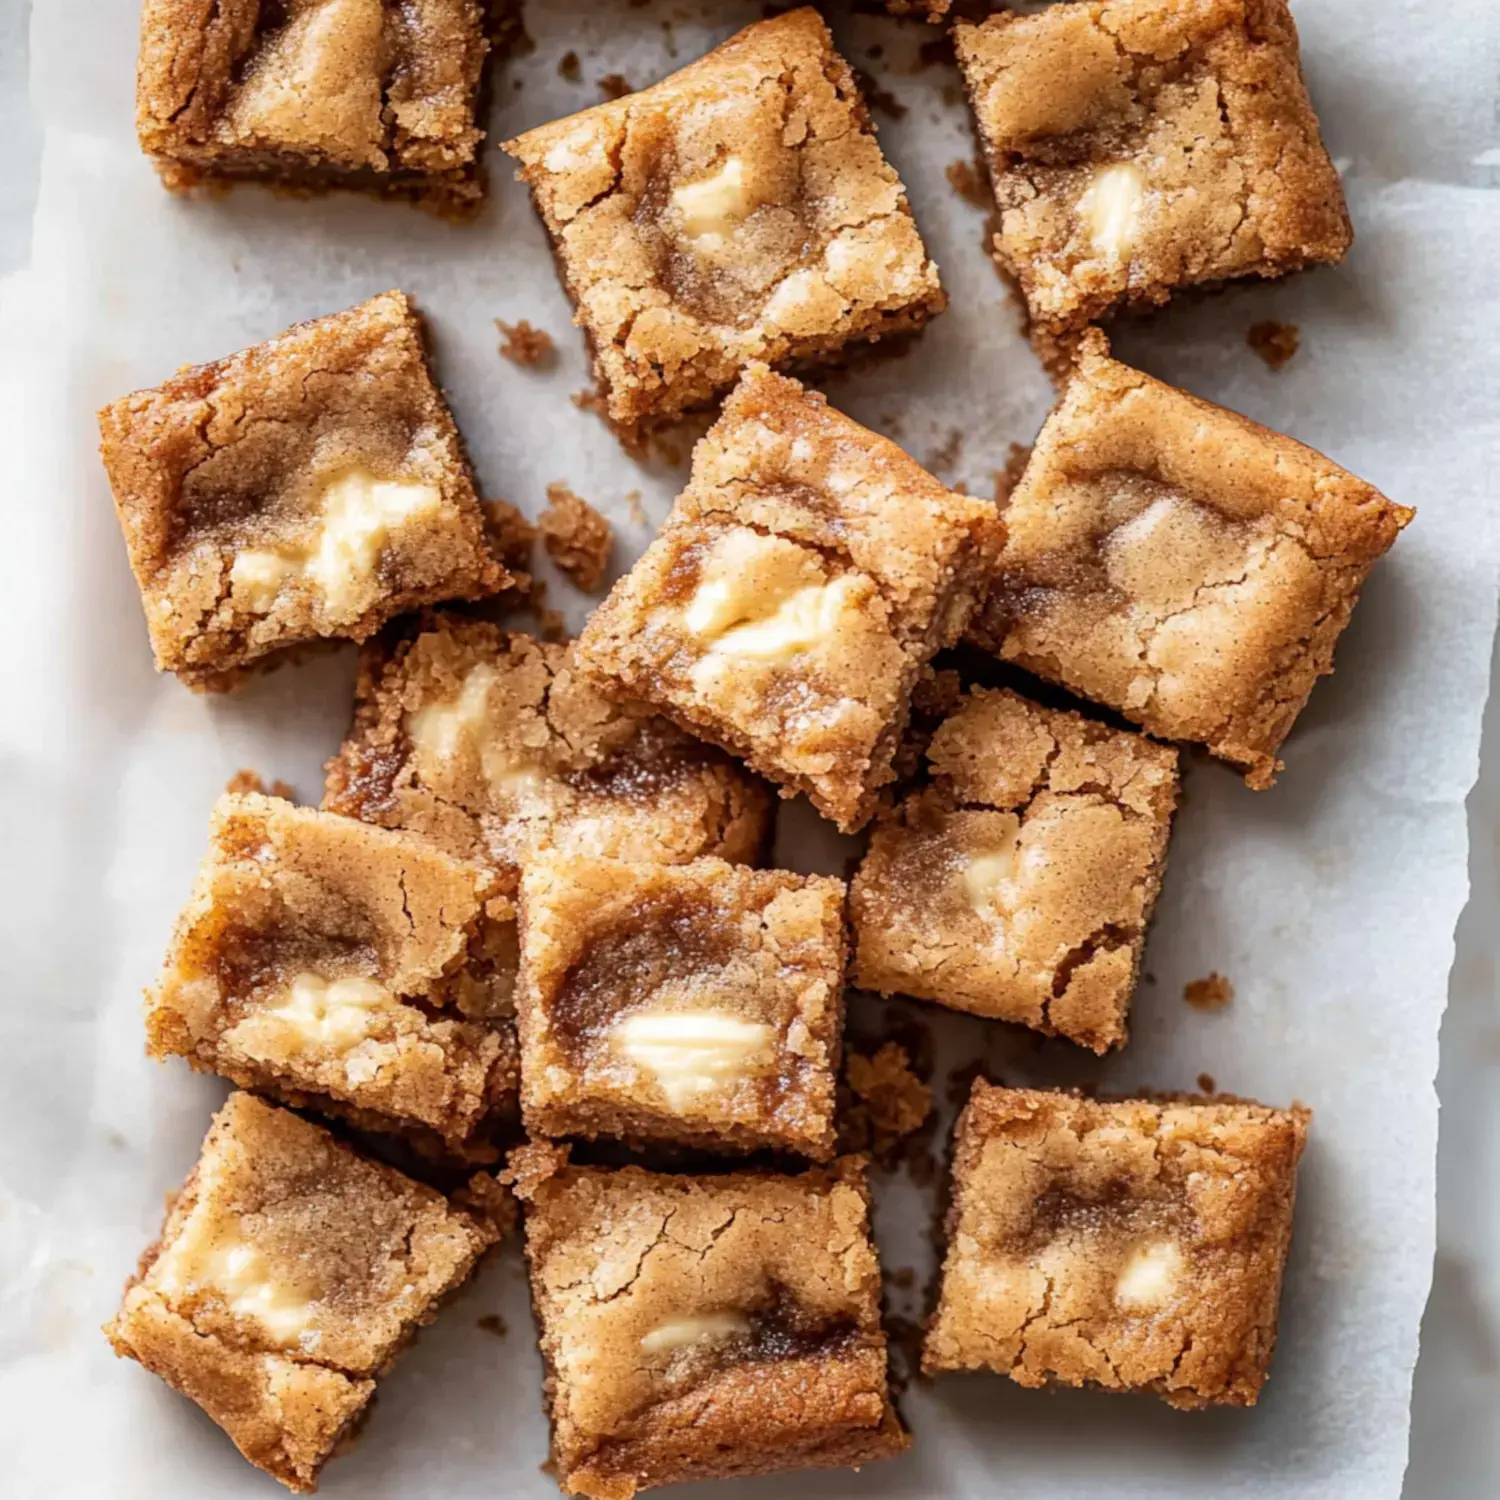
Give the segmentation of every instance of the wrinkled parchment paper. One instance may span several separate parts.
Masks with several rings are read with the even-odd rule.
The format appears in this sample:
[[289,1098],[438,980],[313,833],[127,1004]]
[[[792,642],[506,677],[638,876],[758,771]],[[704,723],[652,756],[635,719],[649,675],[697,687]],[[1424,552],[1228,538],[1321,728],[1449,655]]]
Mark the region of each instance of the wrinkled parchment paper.
[[[1346,266],[1173,309],[1118,340],[1124,358],[1322,449],[1420,514],[1371,582],[1337,660],[1290,742],[1282,784],[1257,796],[1219,766],[1192,760],[1128,1051],[1105,1064],[1002,1028],[933,1012],[940,1100],[948,1070],[980,1058],[1011,1082],[1190,1088],[1206,1072],[1222,1089],[1315,1107],[1274,1375],[1256,1411],[1177,1414],[1141,1397],[1029,1393],[987,1376],[913,1387],[904,1402],[917,1442],[907,1458],[864,1472],[745,1482],[733,1494],[834,1496],[1229,1497],[1395,1500],[1405,1459],[1410,1376],[1432,1259],[1437,1033],[1467,876],[1464,798],[1474,780],[1496,607],[1500,288],[1493,99],[1500,13],[1488,0],[1300,0],[1305,65],[1360,236]],[[433,326],[437,362],[486,489],[538,511],[546,482],[563,479],[612,517],[622,569],[659,525],[686,469],[632,461],[570,397],[588,378],[541,232],[504,159],[492,155],[493,200],[479,225],[457,230],[400,207],[354,200],[294,201],[246,188],[212,202],[169,199],[135,148],[130,119],[136,7],[125,0],[47,0],[33,24],[33,96],[47,133],[32,268],[0,287],[0,468],[7,526],[0,551],[4,998],[0,1008],[0,1465],[6,1494],[129,1499],[277,1494],[192,1406],[110,1352],[97,1330],[197,1149],[222,1085],[144,1060],[138,1005],[192,877],[213,796],[242,765],[287,779],[310,801],[348,716],[353,660],[346,654],[279,671],[234,697],[208,701],[155,674],[97,453],[92,411],[108,399],[394,285],[413,293]],[[906,111],[879,121],[954,303],[907,357],[829,382],[831,399],[978,493],[1040,423],[1050,394],[982,248],[982,217],[944,178],[972,145],[951,69],[917,65],[924,28],[835,15],[843,47]],[[514,1243],[402,1358],[355,1450],[325,1471],[328,1496],[549,1496],[540,1372]],[[650,82],[759,14],[754,3],[531,2],[527,21],[538,46],[498,78],[493,139],[596,102],[604,74]],[[887,1265],[929,1269],[929,1198],[901,1175],[879,1180],[878,1226]],[[797,805],[783,815],[779,862],[834,869],[847,848]],[[493,318],[528,319],[559,338],[557,365],[524,372],[497,357]],[[1263,318],[1298,324],[1303,350],[1275,375],[1244,346],[1246,329]],[[1213,970],[1232,979],[1234,1002],[1213,1014],[1183,1004],[1183,984]],[[555,586],[576,628],[589,602]],[[896,1291],[896,1311],[917,1314],[920,1293]],[[558,72],[567,51],[581,58],[581,82]],[[500,1339],[477,1322],[497,1312],[509,1329]]]

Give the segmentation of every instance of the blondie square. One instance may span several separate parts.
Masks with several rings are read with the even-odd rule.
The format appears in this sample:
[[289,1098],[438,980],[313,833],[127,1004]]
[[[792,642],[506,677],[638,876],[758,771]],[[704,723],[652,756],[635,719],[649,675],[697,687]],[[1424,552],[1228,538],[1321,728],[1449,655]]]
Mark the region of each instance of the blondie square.
[[458,861],[419,839],[256,794],[226,794],[214,808],[208,852],[175,931],[162,973],[147,998],[148,1050],[153,1057],[184,1056],[194,1067],[377,1131],[436,1136],[452,1154],[484,1149],[489,1131],[514,1106],[517,1074],[514,1010],[514,907],[505,899],[490,901],[495,880],[486,868]]
[[1089,0],[955,27],[957,49],[1000,215],[993,249],[1001,268],[1018,279],[1035,335],[1043,346],[1131,304],[1160,304],[1181,288],[1246,276],[1276,277],[1308,265],[1337,263],[1353,239],[1341,184],[1324,148],[1300,71],[1297,32],[1284,0]]
[[532,1136],[665,1140],[731,1153],[771,1147],[825,1160],[834,1152],[834,1110],[843,1014],[845,886],[841,880],[732,866],[713,858],[670,867],[551,855],[528,863],[522,885],[520,1017],[523,1122]]
[[869,1231],[870,1206],[861,1159],[851,1157],[795,1177],[744,1171],[718,1176],[659,1175],[636,1168],[606,1170],[561,1166],[547,1147],[534,1145],[511,1157],[525,1209],[526,1248],[541,1342],[558,1480],[566,1493],[601,1500],[627,1500],[639,1490],[693,1479],[750,1475],[799,1468],[854,1467],[900,1453],[909,1442],[888,1396],[886,1339],[879,1320],[880,1271]]
[[512,1213],[509,1198],[492,1178],[475,1177],[468,1192],[450,1200],[338,1142],[325,1130],[246,1094],[235,1093],[216,1116],[192,1174],[172,1201],[159,1240],[147,1250],[106,1333],[119,1356],[133,1358],[199,1405],[231,1438],[245,1458],[297,1493],[314,1491],[321,1467],[349,1438],[368,1408],[379,1379],[420,1326],[433,1320],[440,1301],[466,1280],[479,1257],[503,1235]]
[[352,731],[328,767],[324,808],[387,827],[417,830],[457,856],[492,865],[506,894],[515,894],[522,861],[542,849],[676,864],[705,854],[748,863],[758,858],[769,836],[770,800],[763,784],[726,756],[640,705],[612,702],[583,680],[573,665],[573,647],[546,643],[478,621],[438,613],[392,629],[363,648]]
[[142,12],[137,88],[137,130],[141,145],[172,190],[186,189],[201,181],[259,180],[304,189],[353,188],[405,195],[450,208],[469,206],[483,197],[476,159],[482,134],[475,118],[487,45],[481,5],[470,0],[146,0]]
[[892,770],[914,687],[931,656],[960,636],[989,582],[1004,532],[994,505],[950,492],[896,446],[828,407],[824,399],[760,365],[750,369],[693,455],[691,478],[658,538],[590,620],[579,640],[579,664],[617,691],[650,702],[696,733],[740,755],[789,794],[806,792],[818,810],[849,832],[866,823]]
[[1178,786],[1177,751],[1066,711],[1044,708],[1010,691],[973,690],[935,733],[926,752],[933,783],[905,801],[878,824],[851,888],[856,985],[885,994],[901,993],[1069,1038],[1100,1053],[1123,1043],[1147,925],[1160,885]]
[[100,411],[102,450],[158,665],[201,691],[234,687],[249,667],[296,646],[331,638],[365,639],[395,614],[444,600],[481,598],[507,584],[509,576],[487,549],[481,512],[457,430],[427,367],[418,319],[404,294],[392,291],[338,314],[297,325],[277,338],[215,363],[186,368],[162,386],[128,395]]
[[1333,654],[1368,572],[1414,514],[1307,447],[1113,361],[1102,334],[1092,329],[1004,514],[1008,534],[994,589],[971,626],[972,639],[1001,657],[1114,709],[1160,738],[1198,743],[1244,770],[1250,787],[1267,788],[1282,765],[1275,757],[1318,677],[1332,670]]
[[1299,1106],[1285,1112],[1242,1101],[1096,1102],[1066,1094],[996,1088],[979,1079],[959,1124],[953,1162],[953,1192],[938,1308],[928,1331],[923,1361],[926,1372],[988,1369],[1028,1386],[1065,1385],[1151,1391],[1178,1408],[1255,1404],[1275,1346],[1281,1280],[1291,1234],[1296,1172],[1311,1115]]
[[747,28],[705,57],[649,88],[533,130],[503,146],[517,160],[553,243],[559,271],[593,350],[595,372],[610,420],[625,432],[708,403],[726,391],[749,361],[804,366],[838,360],[857,344],[916,330],[945,305],[936,268],[926,253],[899,179],[882,155],[857,85],[816,10],[803,8]]

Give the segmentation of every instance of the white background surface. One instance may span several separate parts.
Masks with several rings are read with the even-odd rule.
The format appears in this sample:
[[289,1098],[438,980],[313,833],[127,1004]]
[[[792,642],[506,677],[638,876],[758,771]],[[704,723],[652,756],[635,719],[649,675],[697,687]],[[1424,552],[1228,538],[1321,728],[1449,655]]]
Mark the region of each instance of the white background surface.
[[[1497,420],[1494,168],[1497,19],[1490,5],[1299,5],[1313,96],[1346,175],[1361,242],[1347,268],[1173,312],[1124,344],[1126,357],[1322,447],[1424,513],[1370,589],[1331,681],[1314,696],[1281,789],[1255,800],[1215,768],[1193,764],[1132,1048],[1108,1077],[1182,1086],[1205,1068],[1225,1087],[1308,1101],[1319,1110],[1277,1371],[1260,1411],[1185,1419],[1133,1399],[1033,1396],[992,1381],[947,1383],[911,1403],[920,1447],[897,1467],[818,1482],[818,1493],[931,1494],[945,1475],[968,1470],[967,1494],[990,1488],[972,1464],[990,1444],[1010,1483],[1038,1473],[1069,1496],[1176,1493],[1394,1496],[1405,1376],[1428,1245],[1431,1050],[1446,923],[1459,902],[1455,807],[1474,771],[1466,722],[1478,710],[1492,597]],[[475,230],[452,231],[388,206],[269,202],[251,191],[208,206],[167,202],[127,140],[133,4],[48,0],[70,46],[97,13],[88,47],[50,55],[48,187],[37,274],[0,305],[27,333],[27,383],[0,410],[31,439],[52,419],[44,465],[7,490],[6,783],[7,1000],[0,1015],[0,1184],[14,1193],[0,1222],[0,1407],[18,1426],[5,1445],[28,1494],[269,1494],[201,1419],[139,1372],[112,1360],[93,1330],[201,1136],[214,1086],[141,1062],[136,1002],[189,880],[212,791],[241,763],[291,777],[306,797],[348,711],[346,663],[279,674],[238,699],[209,706],[151,675],[87,414],[109,396],[399,282],[434,314],[440,367],[487,484],[535,511],[545,481],[563,478],[625,522],[624,491],[641,488],[655,522],[681,474],[639,472],[565,396],[585,381],[536,224],[497,161],[495,211]],[[1470,807],[1475,898],[1463,924],[1445,1033],[1439,1259],[1415,1394],[1411,1498],[1497,1494],[1497,1142],[1500,1023],[1494,985],[1500,765],[1490,764]],[[967,440],[950,477],[983,486],[1009,440],[1029,441],[1048,398],[979,249],[979,221],[941,182],[941,164],[968,152],[963,112],[938,103],[939,72],[881,79],[912,111],[882,134],[908,183],[956,304],[909,359],[832,388],[834,399],[929,457],[960,424]],[[536,1374],[515,1256],[496,1266],[399,1367],[357,1452],[328,1471],[330,1495],[506,1491],[543,1494]],[[651,16],[603,4],[572,26],[532,3],[540,51],[501,86],[505,133],[597,98],[554,76],[557,56],[576,47],[588,81],[618,69],[640,84],[668,66]],[[525,375],[495,359],[488,318],[529,316],[561,337],[565,358],[554,376]],[[0,119],[7,171],[24,164],[32,141],[18,90],[17,0],[0,0]],[[1239,343],[1249,321],[1274,316],[1301,324],[1307,346],[1282,376],[1269,374]],[[1240,997],[1222,1017],[1200,1017],[1180,1005],[1180,983],[1214,968],[1230,973]],[[0,268],[23,252],[30,191],[24,170],[0,197]],[[1009,1076],[1095,1076],[999,1033]],[[616,21],[641,34],[639,59],[605,50],[601,32]],[[887,1212],[881,1224],[896,1263],[912,1258],[914,1234]],[[513,1328],[504,1343],[476,1330],[473,1318],[500,1305]],[[996,1033],[958,1025],[946,1039],[954,1055]],[[682,61],[702,49],[679,25]],[[622,553],[646,536],[621,524]]]

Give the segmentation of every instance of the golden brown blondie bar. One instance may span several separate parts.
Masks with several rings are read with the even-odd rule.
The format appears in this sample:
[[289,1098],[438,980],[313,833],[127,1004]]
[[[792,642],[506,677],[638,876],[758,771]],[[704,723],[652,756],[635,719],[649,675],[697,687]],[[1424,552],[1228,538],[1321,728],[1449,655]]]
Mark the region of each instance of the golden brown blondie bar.
[[457,430],[426,365],[419,321],[404,293],[388,292],[344,312],[297,325],[278,337],[217,362],[185,369],[161,386],[120,398],[99,413],[103,454],[158,665],[199,690],[233,687],[250,668],[298,646],[325,639],[364,640],[395,614],[450,599],[474,599],[503,588],[510,576],[487,550],[482,515]]
[[1036,338],[1043,348],[1128,304],[1161,304],[1180,288],[1245,276],[1269,277],[1342,259],[1353,239],[1341,184],[1327,153],[1301,76],[1297,33],[1285,0],[1089,0],[955,27],[955,39],[1000,215],[993,248],[1000,266],[1019,280]]
[[1008,535],[994,588],[970,627],[973,640],[1010,661],[1114,709],[1161,738],[1197,743],[1244,770],[1252,788],[1268,787],[1281,765],[1276,756],[1319,676],[1331,671],[1334,650],[1370,569],[1414,515],[1321,455],[1286,437],[1113,361],[1102,333],[1086,333],[1061,400],[1045,424],[1004,515]]
[[487,868],[457,860],[421,839],[259,795],[227,795],[214,808],[209,849],[147,1005],[148,1051],[158,1059],[181,1054],[193,1065],[290,1103],[336,1114],[370,1130],[436,1136],[451,1153],[484,1152],[492,1128],[514,1110],[517,1084],[512,907],[507,899],[491,903],[497,881]]
[[801,366],[843,358],[851,346],[918,329],[945,301],[896,174],[883,157],[856,83],[815,9],[804,8],[752,25],[706,56],[649,88],[533,130],[504,145],[517,160],[552,240],[560,273],[592,348],[595,371],[611,422],[627,431],[713,401],[751,360]]
[[925,754],[934,780],[880,821],[850,889],[855,938],[854,984],[885,994],[902,993],[1069,1038],[1100,1053],[1123,1043],[1149,917],[1158,894],[1178,788],[1177,751],[1073,713],[1042,707],[1012,692],[973,689],[935,733]]
[[1003,531],[993,504],[950,492],[895,445],[828,407],[823,398],[762,366],[751,367],[694,453],[691,479],[656,541],[591,618],[578,642],[578,662],[609,690],[648,701],[698,734],[741,755],[789,795],[806,791],[819,811],[850,832],[869,820],[880,788],[890,782],[914,687],[932,655],[958,638],[989,583]]
[[159,1240],[146,1251],[106,1332],[118,1355],[134,1359],[199,1405],[232,1439],[245,1458],[296,1492],[313,1492],[323,1464],[347,1441],[375,1395],[376,1383],[420,1326],[433,1320],[441,1300],[464,1282],[480,1256],[504,1234],[513,1212],[509,1197],[490,1177],[478,1177],[453,1201],[362,1156],[307,1120],[237,1092],[216,1116],[194,1170],[171,1204]]
[[978,1079],[956,1135],[948,1242],[938,1307],[928,1332],[923,1363],[928,1372],[989,1369],[1027,1386],[1065,1385],[1151,1391],[1178,1408],[1254,1404],[1267,1375],[1275,1343],[1282,1276],[1291,1235],[1297,1166],[1311,1117],[1301,1106],[1284,1112],[1237,1099],[1097,1102],[1069,1094],[997,1088]]
[[834,1150],[834,1110],[843,1017],[845,884],[836,879],[738,867],[710,858],[683,865],[633,864],[556,854],[537,857],[524,870],[521,907],[521,979],[518,998],[524,1124],[532,1136],[659,1140],[733,1153],[769,1147],[826,1160]]
[[693,1479],[750,1475],[799,1468],[855,1467],[900,1453],[909,1443],[888,1395],[886,1341],[880,1319],[880,1273],[869,1225],[870,1208],[862,1161],[854,1157],[792,1177],[745,1171],[718,1176],[665,1176],[633,1168],[610,1171],[566,1166],[535,1145],[517,1154],[533,1299],[539,1321],[557,1476],[565,1493],[601,1500],[627,1500],[639,1490]]
[[484,12],[477,0],[147,0],[142,9],[137,88],[137,129],[141,145],[171,189],[186,189],[201,181],[258,180],[300,188],[355,188],[410,196],[448,209],[474,204],[483,194],[477,154],[483,133],[476,118],[486,51]]

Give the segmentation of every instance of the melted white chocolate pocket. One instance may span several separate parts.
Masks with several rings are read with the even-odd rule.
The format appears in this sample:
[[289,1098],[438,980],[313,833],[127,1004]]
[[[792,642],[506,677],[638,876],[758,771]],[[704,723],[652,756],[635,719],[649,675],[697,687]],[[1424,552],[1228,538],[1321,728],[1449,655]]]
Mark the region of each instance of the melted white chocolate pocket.
[[1125,1311],[1146,1312],[1160,1310],[1174,1295],[1184,1264],[1181,1250],[1173,1240],[1158,1240],[1137,1246],[1127,1258],[1116,1279],[1114,1297],[1116,1305]]
[[669,1320],[657,1326],[640,1339],[639,1345],[643,1352],[650,1354],[674,1352],[679,1349],[700,1344],[721,1342],[747,1334],[750,1326],[746,1317],[734,1312],[712,1312]]
[[1134,246],[1145,195],[1145,177],[1133,162],[1120,162],[1099,170],[1077,204],[1077,213],[1084,226],[1090,245],[1097,254],[1113,260],[1127,260]]
[[610,1044],[620,1055],[650,1074],[676,1112],[691,1107],[699,1098],[764,1071],[771,1061],[772,1027],[716,1011],[675,1011],[671,1012],[639,1012],[626,1017],[609,1030]]

